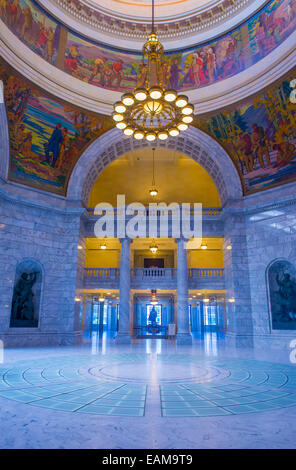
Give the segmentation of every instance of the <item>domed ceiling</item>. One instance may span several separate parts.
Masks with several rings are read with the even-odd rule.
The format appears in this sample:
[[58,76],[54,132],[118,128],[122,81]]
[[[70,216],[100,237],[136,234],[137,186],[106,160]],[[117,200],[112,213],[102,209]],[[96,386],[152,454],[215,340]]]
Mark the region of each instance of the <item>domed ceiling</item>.
[[[182,37],[183,45],[191,45],[201,40],[195,37],[204,31],[212,30],[211,36],[219,34],[243,21],[255,12],[267,2],[263,0],[156,0],[155,5],[155,22],[158,34],[162,41],[171,42],[174,48],[177,38]],[[152,2],[148,0],[40,0],[41,4],[50,12],[59,18],[67,25],[75,28],[75,24],[83,24],[88,28],[98,32],[93,39],[102,39],[99,33],[103,33],[120,38],[121,46],[133,49],[138,48],[138,41],[145,39],[151,24]],[[135,42],[131,42],[132,37]]]
[[[151,1],[147,0],[83,0],[83,3],[96,7],[101,11],[119,17],[133,20],[142,18],[149,21],[151,18]],[[175,20],[179,18],[189,17],[196,13],[202,7],[206,5],[218,5],[222,2],[218,0],[211,1],[209,0],[157,0],[155,3],[155,16],[158,21],[169,20]]]

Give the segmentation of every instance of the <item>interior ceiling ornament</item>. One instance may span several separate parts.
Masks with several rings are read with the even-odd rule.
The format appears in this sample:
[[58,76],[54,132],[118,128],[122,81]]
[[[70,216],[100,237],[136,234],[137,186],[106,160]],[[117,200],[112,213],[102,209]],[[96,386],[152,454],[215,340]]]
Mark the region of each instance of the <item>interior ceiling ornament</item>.
[[[208,2],[204,5],[184,15],[180,18],[177,17],[170,20],[166,19],[157,22],[157,28],[158,36],[164,40],[176,39],[178,37],[190,36],[223,23],[251,4],[252,0],[219,0],[215,2]],[[89,2],[85,0],[53,0],[52,2],[74,18],[74,19],[84,23],[96,30],[121,37],[142,40],[146,38],[149,30],[149,24],[142,18],[137,19],[125,18],[123,15],[117,16],[112,12],[101,9],[93,2]]]
[[154,27],[154,0],[152,0],[152,27],[151,32],[147,40],[142,49],[143,59],[142,67],[147,67],[146,88],[136,88],[133,93],[126,93],[122,95],[121,100],[114,104],[113,120],[116,122],[116,127],[122,130],[125,135],[134,137],[135,139],[140,140],[144,138],[149,141],[153,141],[157,138],[161,140],[165,140],[170,136],[174,137],[179,135],[180,131],[187,130],[188,126],[193,120],[193,116],[194,107],[189,102],[187,95],[178,95],[177,91],[173,89],[166,89],[163,85],[161,71],[164,49],[157,37]]

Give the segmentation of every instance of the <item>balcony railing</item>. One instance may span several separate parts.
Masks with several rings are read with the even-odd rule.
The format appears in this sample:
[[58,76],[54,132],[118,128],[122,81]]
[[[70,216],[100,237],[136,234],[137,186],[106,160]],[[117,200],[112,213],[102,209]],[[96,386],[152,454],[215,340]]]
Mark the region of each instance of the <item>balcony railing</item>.
[[199,278],[224,277],[224,269],[222,268],[190,268],[188,271],[188,276],[192,278],[196,278],[195,277]]
[[[174,268],[131,268],[131,278],[145,279],[149,278],[156,279],[175,279],[177,270]],[[114,279],[119,278],[120,270],[119,268],[85,268],[85,278],[96,279]],[[188,278],[210,278],[217,277],[221,278],[224,277],[224,268],[189,268],[188,271]]]
[[85,278],[96,279],[114,279],[118,277],[119,277],[120,270],[117,268],[85,268]]
[[170,268],[134,268],[131,270],[131,274],[132,278],[145,279],[149,278],[158,279],[172,279],[176,277],[176,269]]

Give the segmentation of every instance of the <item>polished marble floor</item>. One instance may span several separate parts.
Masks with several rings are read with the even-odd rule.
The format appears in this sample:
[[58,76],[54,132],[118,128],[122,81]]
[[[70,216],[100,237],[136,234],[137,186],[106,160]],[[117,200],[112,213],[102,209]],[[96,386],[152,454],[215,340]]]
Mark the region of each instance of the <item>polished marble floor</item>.
[[289,363],[289,351],[256,351],[249,349],[229,349],[224,341],[211,334],[195,339],[192,347],[185,346],[179,347],[167,340],[139,340],[129,346],[117,346],[105,335],[94,335],[81,347],[40,348],[5,350],[4,360],[0,367],[0,425],[7,431],[0,435],[0,448],[222,448],[296,448],[294,436],[296,428],[296,365]]

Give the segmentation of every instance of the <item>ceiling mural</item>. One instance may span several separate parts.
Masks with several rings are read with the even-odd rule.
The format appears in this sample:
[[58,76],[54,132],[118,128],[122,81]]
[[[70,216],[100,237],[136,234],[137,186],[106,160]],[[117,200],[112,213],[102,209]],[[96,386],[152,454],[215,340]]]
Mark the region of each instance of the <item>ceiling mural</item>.
[[[0,14],[2,19],[15,34],[32,50],[44,59],[70,75],[96,86],[118,91],[128,91],[145,83],[147,71],[140,54],[115,48],[110,45],[103,45],[90,40],[69,29],[48,14],[33,0],[0,0]],[[170,51],[165,54],[161,72],[163,84],[179,90],[190,90],[206,86],[233,76],[248,68],[270,53],[294,31],[296,26],[296,0],[271,0],[252,17],[235,29],[209,42],[180,51]]]
[[61,195],[66,194],[68,180],[75,164],[82,152],[91,142],[113,126],[112,120],[108,117],[84,111],[72,105],[53,98],[45,92],[38,89],[24,79],[17,75],[2,61],[0,61],[0,78],[4,84],[4,91],[9,130],[10,146],[10,158],[9,179],[27,185]]
[[292,104],[289,98],[292,90],[290,86],[291,80],[296,78],[296,67],[286,79],[254,97],[245,100],[224,111],[209,116],[196,119],[195,125],[212,136],[221,143],[234,162],[241,177],[245,195],[273,187],[296,180],[296,104]]

